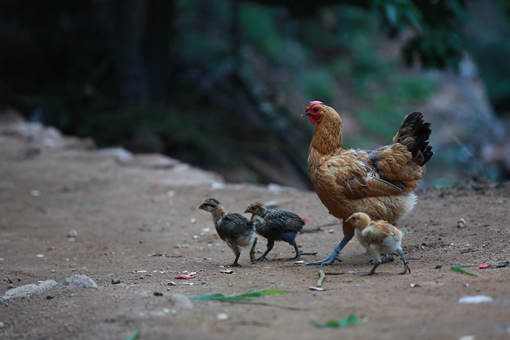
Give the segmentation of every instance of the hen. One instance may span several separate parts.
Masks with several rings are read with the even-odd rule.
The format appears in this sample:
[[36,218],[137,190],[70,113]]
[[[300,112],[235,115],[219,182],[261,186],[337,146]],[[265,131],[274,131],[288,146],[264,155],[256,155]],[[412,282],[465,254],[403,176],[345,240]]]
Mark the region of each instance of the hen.
[[208,198],[198,208],[210,212],[212,215],[216,230],[220,238],[231,248],[235,255],[235,259],[232,265],[228,266],[239,266],[238,261],[240,254],[240,247],[251,246],[250,253],[251,262],[254,263],[255,259],[254,252],[257,241],[257,237],[250,222],[242,215],[235,213],[227,214],[224,208],[219,201],[213,198]]
[[296,255],[295,255],[294,259],[298,258],[302,255],[314,255],[317,253],[304,253],[298,250],[298,247],[295,240],[297,233],[301,231],[305,222],[297,215],[291,212],[283,210],[266,208],[262,202],[256,202],[249,205],[245,211],[245,213],[252,213],[251,222],[255,227],[256,233],[268,239],[267,250],[256,261],[262,261],[266,259],[267,254],[271,251],[274,246],[275,241],[285,241],[294,247]]
[[311,123],[317,125],[309,148],[308,167],[312,183],[319,198],[333,216],[343,220],[343,238],[330,255],[325,259],[308,263],[324,265],[330,264],[337,260],[341,251],[354,235],[354,226],[346,220],[354,212],[364,212],[374,219],[381,219],[394,223],[411,210],[415,205],[417,198],[414,192],[425,173],[425,164],[434,155],[428,141],[431,132],[430,123],[424,122],[422,113],[414,112],[405,117],[400,128],[393,139],[393,143],[370,151],[342,148],[342,121],[338,113],[332,108],[318,101],[311,101],[305,112]]
[[376,269],[382,262],[380,254],[383,253],[395,253],[400,256],[404,266],[404,271],[399,274],[412,273],[405,258],[401,245],[403,233],[394,226],[383,220],[371,221],[370,217],[364,213],[353,213],[346,221],[355,227],[355,234],[360,243],[364,246],[374,259],[375,264],[371,271],[365,275],[374,275]]

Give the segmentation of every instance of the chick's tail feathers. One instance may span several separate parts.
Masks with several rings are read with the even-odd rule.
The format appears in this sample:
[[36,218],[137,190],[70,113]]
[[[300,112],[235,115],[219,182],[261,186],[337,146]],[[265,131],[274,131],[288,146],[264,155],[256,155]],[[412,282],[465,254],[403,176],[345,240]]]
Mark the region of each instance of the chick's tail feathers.
[[422,166],[427,163],[429,159],[433,156],[432,148],[429,144],[429,139],[431,132],[430,123],[424,121],[422,112],[413,112],[405,117],[397,133],[393,138],[393,142],[402,144],[406,146],[408,150],[412,153],[414,162],[419,165]]

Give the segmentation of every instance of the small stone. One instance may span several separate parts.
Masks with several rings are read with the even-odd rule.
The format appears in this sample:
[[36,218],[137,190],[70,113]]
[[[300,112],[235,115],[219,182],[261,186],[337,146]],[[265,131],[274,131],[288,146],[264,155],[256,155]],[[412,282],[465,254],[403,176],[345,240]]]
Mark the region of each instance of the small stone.
[[111,284],[116,285],[114,284],[119,284],[122,282],[118,279],[112,279],[111,282]]
[[37,284],[29,284],[10,289],[5,292],[1,299],[6,300],[13,298],[23,297],[27,297],[35,294],[39,294],[49,290],[56,286],[57,282],[53,280],[47,280],[45,281],[41,281]]
[[94,280],[87,276],[88,275],[80,274],[76,274],[72,276],[67,278],[66,277],[64,284],[70,288],[97,288],[97,285]]
[[171,294],[168,296],[168,300],[171,305],[172,309],[191,309],[193,308],[193,304],[191,300],[186,296],[182,294]]
[[39,190],[32,190],[31,193],[32,196],[35,197],[39,197],[41,194]]
[[198,219],[194,217],[190,219],[190,223],[192,224],[196,224],[198,220]]
[[478,295],[476,296],[467,296],[463,297],[458,301],[459,303],[474,304],[489,302],[493,302],[493,298],[489,296],[482,295]]
[[39,258],[43,258],[46,257],[42,254],[36,254],[36,257]]
[[434,269],[440,269],[443,267],[441,266],[443,265],[439,264],[435,266]]
[[229,315],[225,313],[219,313],[218,315],[217,313],[217,318],[218,320],[223,321],[229,319]]
[[3,328],[5,324],[2,322],[0,322],[0,328]]
[[153,295],[155,296],[159,296],[157,297],[162,296],[163,296],[163,293],[159,292],[154,292]]
[[464,228],[466,225],[464,218],[459,218],[461,219],[457,220],[457,228]]
[[74,229],[70,230],[67,234],[67,237],[70,238],[76,238],[78,236],[78,232]]
[[412,288],[421,287],[420,284],[415,283],[411,283],[410,286]]
[[48,300],[50,300],[54,298],[54,296],[52,295],[47,295],[46,298]]
[[334,229],[330,229],[329,228],[328,233],[333,233],[336,231]]

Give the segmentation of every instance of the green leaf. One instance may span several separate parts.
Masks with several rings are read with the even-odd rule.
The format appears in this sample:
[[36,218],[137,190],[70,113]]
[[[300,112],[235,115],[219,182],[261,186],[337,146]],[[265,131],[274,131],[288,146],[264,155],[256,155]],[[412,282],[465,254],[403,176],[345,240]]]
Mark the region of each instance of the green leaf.
[[478,276],[477,274],[463,270],[462,268],[469,268],[476,267],[476,265],[465,265],[463,266],[452,266],[449,268],[453,271],[468,275],[473,276]]
[[211,294],[198,296],[192,296],[188,298],[191,300],[212,300],[228,302],[245,301],[250,301],[254,298],[270,295],[289,293],[291,291],[285,290],[261,290],[257,291],[253,291],[247,292],[240,294],[236,294],[229,296],[225,296],[220,293]]
[[312,321],[311,322],[312,325],[317,328],[340,328],[352,326],[357,324],[366,322],[366,320],[360,318],[354,314],[350,314],[347,318],[338,320],[332,320],[328,321],[323,324],[322,324]]
[[141,334],[139,333],[141,332],[137,331],[133,333],[125,338],[124,340],[135,340],[139,338]]

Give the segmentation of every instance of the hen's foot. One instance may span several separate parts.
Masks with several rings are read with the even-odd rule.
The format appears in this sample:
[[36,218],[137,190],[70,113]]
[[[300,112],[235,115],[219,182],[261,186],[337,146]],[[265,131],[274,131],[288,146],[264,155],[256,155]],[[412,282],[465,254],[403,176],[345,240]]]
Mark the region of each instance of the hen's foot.
[[321,266],[325,265],[329,265],[334,263],[335,261],[342,262],[342,260],[337,256],[329,256],[326,258],[321,260],[308,262],[307,265],[321,265]]

